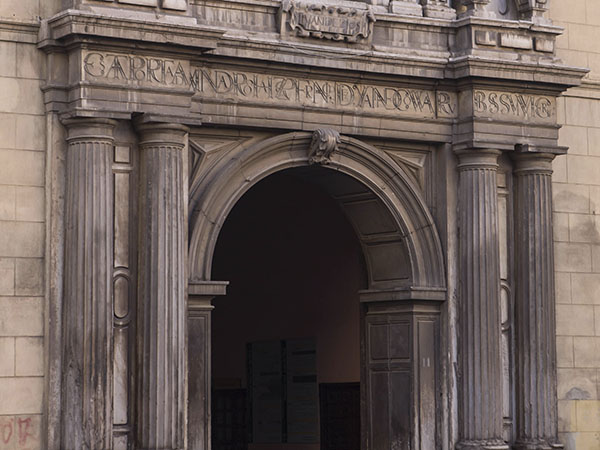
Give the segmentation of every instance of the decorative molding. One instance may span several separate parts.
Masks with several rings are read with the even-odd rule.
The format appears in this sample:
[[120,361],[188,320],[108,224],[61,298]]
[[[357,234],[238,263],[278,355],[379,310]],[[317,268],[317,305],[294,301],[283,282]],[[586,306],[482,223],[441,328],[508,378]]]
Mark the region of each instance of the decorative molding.
[[313,133],[312,140],[309,149],[309,164],[325,164],[330,163],[331,155],[338,150],[338,146],[340,142],[340,134],[336,131],[330,128],[318,129]]
[[372,25],[376,19],[370,8],[363,10],[336,5],[310,4],[298,3],[292,0],[284,0],[281,8],[282,16],[285,12],[285,17],[290,28],[296,31],[296,35],[302,37],[311,37],[338,41],[355,42],[369,37],[372,32]]

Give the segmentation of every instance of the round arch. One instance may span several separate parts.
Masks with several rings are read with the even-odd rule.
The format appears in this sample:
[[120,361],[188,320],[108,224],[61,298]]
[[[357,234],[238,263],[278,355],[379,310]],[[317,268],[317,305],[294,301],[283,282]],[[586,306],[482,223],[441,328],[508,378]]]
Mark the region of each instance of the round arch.
[[[323,167],[350,176],[370,190],[382,205],[386,208],[397,227],[397,235],[406,250],[406,258],[409,266],[408,277],[396,286],[388,282],[378,286],[376,281],[370,280],[370,288],[400,289],[417,294],[420,290],[427,297],[426,291],[441,293],[445,287],[445,274],[442,250],[435,224],[423,198],[406,173],[383,152],[359,140],[340,135],[332,152],[318,161]],[[189,273],[191,282],[211,281],[212,259],[219,233],[229,213],[238,200],[253,186],[266,177],[281,170],[311,165],[316,160],[311,153],[312,132],[293,132],[269,138],[248,147],[236,149],[193,180],[190,190],[190,224]],[[372,256],[374,266],[383,266],[388,263],[390,255],[375,251]]]

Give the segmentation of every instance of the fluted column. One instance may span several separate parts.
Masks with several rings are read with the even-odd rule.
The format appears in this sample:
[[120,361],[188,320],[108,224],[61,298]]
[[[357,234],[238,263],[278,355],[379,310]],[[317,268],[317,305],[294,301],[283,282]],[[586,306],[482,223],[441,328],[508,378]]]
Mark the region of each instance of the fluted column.
[[65,121],[68,132],[68,147],[66,159],[66,197],[64,291],[62,326],[63,334],[63,354],[61,430],[61,449],[106,449],[112,447],[112,332],[113,204],[112,172],[113,130],[116,124],[113,120],[88,118]]
[[552,218],[552,161],[555,155],[544,153],[521,153],[515,155],[515,232],[516,288],[515,311],[516,335],[516,413],[517,439],[515,448],[521,450],[539,450],[555,448],[562,448],[557,439],[556,349],[555,336],[554,271]]
[[185,263],[186,245],[184,213],[184,197],[183,148],[187,129],[182,125],[157,123],[147,123],[136,126],[140,136],[140,168],[139,263],[137,323],[137,398],[136,449],[185,449],[186,423],[185,405],[186,395],[186,336]]
[[483,149],[459,152],[459,265],[460,280],[459,303],[459,421],[460,440],[457,449],[508,449],[502,438],[502,368],[500,350],[500,313],[499,294],[500,284],[497,195],[497,159],[500,151]]

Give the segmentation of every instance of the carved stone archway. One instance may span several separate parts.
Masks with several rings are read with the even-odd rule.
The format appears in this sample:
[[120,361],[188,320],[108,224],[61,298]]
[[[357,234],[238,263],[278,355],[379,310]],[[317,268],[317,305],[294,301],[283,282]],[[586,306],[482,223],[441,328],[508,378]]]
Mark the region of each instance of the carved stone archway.
[[[365,188],[358,198],[338,193],[336,199],[357,231],[367,261],[368,289],[360,293],[361,302],[365,304],[363,353],[362,358],[363,388],[363,448],[438,448],[438,431],[437,403],[439,384],[439,305],[446,297],[444,257],[434,221],[422,196],[407,174],[385,153],[363,142],[328,129],[284,134],[230,152],[219,161],[208,164],[205,170],[194,170],[190,188],[189,307],[188,337],[189,360],[189,444],[191,448],[206,448],[210,440],[210,324],[211,298],[225,293],[226,283],[210,280],[213,254],[221,228],[236,202],[253,186],[271,174],[287,169],[320,165],[334,176],[342,174]],[[369,237],[352,210],[360,201],[387,218],[386,230],[375,230]],[[402,260],[408,270],[404,273],[382,268],[399,265]],[[375,235],[385,236],[383,240],[373,239]],[[390,345],[399,341],[403,345]]]

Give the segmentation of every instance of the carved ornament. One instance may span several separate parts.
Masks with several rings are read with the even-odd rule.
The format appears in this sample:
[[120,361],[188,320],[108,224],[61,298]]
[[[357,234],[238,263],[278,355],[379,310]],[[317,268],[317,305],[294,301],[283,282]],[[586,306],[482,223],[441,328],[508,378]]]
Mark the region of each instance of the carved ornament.
[[517,8],[522,18],[529,18],[533,15],[539,15],[546,11],[547,7],[547,0],[516,0]]
[[338,146],[340,142],[340,134],[335,130],[329,128],[317,129],[313,134],[312,140],[309,149],[309,164],[325,164],[330,163],[331,155],[338,150]]
[[354,42],[369,37],[372,31],[372,25],[375,21],[375,17],[371,9],[362,10],[337,5],[307,4],[298,3],[291,0],[285,0],[282,5],[282,12],[286,13],[289,26],[299,37],[310,37],[340,41]]

